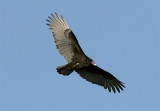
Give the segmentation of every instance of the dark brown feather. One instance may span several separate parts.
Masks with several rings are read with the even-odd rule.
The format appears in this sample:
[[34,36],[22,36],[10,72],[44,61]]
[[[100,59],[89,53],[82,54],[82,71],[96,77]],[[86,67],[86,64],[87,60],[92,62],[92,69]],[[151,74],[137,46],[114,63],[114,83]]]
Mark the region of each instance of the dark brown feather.
[[57,48],[62,56],[64,56],[64,57],[68,63],[72,62],[72,60],[75,54],[77,53],[83,55],[84,55],[84,53],[81,48],[74,34],[67,24],[63,17],[61,18],[59,17],[57,13],[56,12],[56,16],[55,17],[52,13],[51,16],[53,16],[48,18],[51,20],[46,20],[51,24],[46,24],[50,27],[51,27],[50,29],[53,33],[54,38],[56,45]]
[[80,74],[80,76],[88,81],[94,83],[92,84],[97,84],[102,86],[106,89],[107,87],[110,93],[112,88],[112,90],[115,94],[116,93],[116,89],[119,93],[121,88],[122,91],[124,87],[125,89],[125,87],[122,82],[121,82],[111,74],[109,72],[105,71],[97,66],[91,65],[87,66],[89,67],[80,68],[82,69],[77,69],[76,72]]

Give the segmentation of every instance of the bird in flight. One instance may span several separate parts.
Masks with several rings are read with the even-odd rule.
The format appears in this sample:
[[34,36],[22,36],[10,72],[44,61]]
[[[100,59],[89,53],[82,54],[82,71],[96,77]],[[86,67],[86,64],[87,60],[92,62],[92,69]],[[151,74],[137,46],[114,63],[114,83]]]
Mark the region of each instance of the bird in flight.
[[86,55],[81,48],[76,37],[68,25],[62,15],[61,18],[56,12],[55,15],[51,14],[52,17],[49,17],[50,20],[46,20],[50,23],[46,25],[48,25],[50,28],[48,28],[52,31],[56,46],[59,52],[65,59],[68,63],[68,64],[60,66],[56,68],[58,73],[64,75],[69,75],[74,71],[76,71],[81,77],[94,84],[100,85],[101,86],[108,90],[109,92],[113,91],[115,94],[117,90],[120,94],[120,90],[124,90],[122,89],[125,88],[124,83],[123,83],[120,81],[110,73],[102,69],[96,65],[94,61],[90,58],[86,56]]

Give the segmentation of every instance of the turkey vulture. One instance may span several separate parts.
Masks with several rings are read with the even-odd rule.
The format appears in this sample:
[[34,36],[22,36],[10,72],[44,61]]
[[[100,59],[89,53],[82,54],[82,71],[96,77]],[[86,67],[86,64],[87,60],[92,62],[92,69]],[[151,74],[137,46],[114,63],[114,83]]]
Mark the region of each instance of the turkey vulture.
[[81,48],[74,34],[64,19],[62,15],[61,17],[56,13],[54,14],[56,15],[55,17],[52,13],[51,16],[53,16],[48,18],[51,20],[46,20],[51,24],[47,24],[50,28],[51,32],[52,31],[56,46],[59,51],[59,52],[65,59],[68,63],[68,64],[60,66],[56,68],[58,73],[64,75],[68,75],[75,71],[83,78],[92,83],[95,84],[102,86],[106,89],[108,88],[108,90],[110,93],[112,89],[115,94],[117,90],[120,94],[120,90],[123,90],[125,87],[121,81],[120,81],[111,74],[108,72],[98,67],[95,63],[91,58],[87,57]]

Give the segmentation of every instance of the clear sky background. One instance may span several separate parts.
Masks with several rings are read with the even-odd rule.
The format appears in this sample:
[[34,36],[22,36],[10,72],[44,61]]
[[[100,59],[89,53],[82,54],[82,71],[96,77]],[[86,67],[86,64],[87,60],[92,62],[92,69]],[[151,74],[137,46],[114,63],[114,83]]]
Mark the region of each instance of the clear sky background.
[[[0,0],[0,111],[160,111],[160,75],[160,45],[160,2],[155,0],[92,0],[80,0],[82,1],[70,0],[66,1],[60,0]],[[102,87],[92,84],[81,78],[78,74],[74,72],[68,77],[60,75],[56,72],[56,67],[67,63],[57,50],[51,32],[46,24],[46,19],[50,14],[56,12],[61,15],[62,14],[70,27],[72,29],[85,53],[95,61],[98,66],[110,72],[121,81],[125,83],[126,88],[119,94],[110,93]]]

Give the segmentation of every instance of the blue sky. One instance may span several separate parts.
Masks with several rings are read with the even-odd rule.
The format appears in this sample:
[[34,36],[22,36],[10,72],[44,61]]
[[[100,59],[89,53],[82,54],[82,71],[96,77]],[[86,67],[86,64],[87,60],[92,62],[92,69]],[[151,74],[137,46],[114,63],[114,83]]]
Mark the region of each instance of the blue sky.
[[[160,55],[159,39],[160,35],[160,2],[153,0],[104,0],[99,1],[93,0],[72,1],[54,0],[4,0],[0,2],[0,63],[0,111],[118,111],[160,111],[160,75],[160,59],[158,55]],[[125,83],[126,88],[119,94],[110,93],[106,90],[98,85],[94,85],[81,78],[76,72],[67,77],[60,75],[56,72],[56,67],[67,63],[66,62],[56,49],[53,38],[51,33],[46,25],[46,19],[50,14],[56,12],[63,15],[68,24],[73,31],[85,53],[95,61],[98,66],[110,72],[121,81]]]

